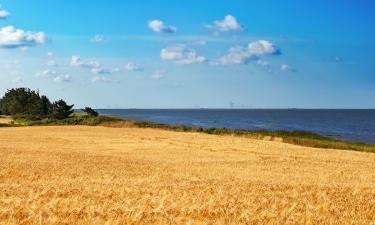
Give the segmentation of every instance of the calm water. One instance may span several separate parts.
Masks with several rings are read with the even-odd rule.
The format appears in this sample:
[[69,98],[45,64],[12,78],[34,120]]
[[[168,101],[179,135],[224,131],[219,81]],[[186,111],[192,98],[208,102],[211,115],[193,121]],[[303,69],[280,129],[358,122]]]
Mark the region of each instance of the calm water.
[[229,110],[208,110],[204,109],[190,110],[152,110],[129,109],[125,110],[97,110],[102,114],[119,116],[125,119],[148,121],[176,125],[184,125],[208,128],[210,127],[234,129],[257,130],[290,130],[288,131],[299,130],[310,131],[335,138],[344,140],[365,142],[375,144],[375,110],[263,110],[259,109]]

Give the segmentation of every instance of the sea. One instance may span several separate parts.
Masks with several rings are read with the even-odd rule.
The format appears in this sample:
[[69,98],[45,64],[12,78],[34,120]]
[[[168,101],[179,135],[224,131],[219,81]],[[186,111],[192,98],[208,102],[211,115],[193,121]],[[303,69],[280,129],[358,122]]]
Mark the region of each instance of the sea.
[[250,130],[268,130],[309,131],[339,140],[375,144],[375,110],[355,109],[102,109],[98,110],[99,114],[117,116],[127,120],[146,121],[174,125],[184,125],[196,127],[211,128],[220,128]]

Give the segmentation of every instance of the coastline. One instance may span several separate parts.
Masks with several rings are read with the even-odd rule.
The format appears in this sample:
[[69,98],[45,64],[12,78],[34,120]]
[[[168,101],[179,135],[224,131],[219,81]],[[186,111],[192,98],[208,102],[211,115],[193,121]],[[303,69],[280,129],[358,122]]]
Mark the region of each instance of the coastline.
[[225,136],[239,136],[254,139],[268,140],[303,146],[326,149],[348,150],[375,153],[375,145],[363,143],[338,140],[311,132],[301,131],[291,131],[247,130],[233,130],[222,128],[208,128],[192,127],[183,125],[179,126],[175,126],[166,124],[155,123],[146,121],[126,120],[113,116],[108,116],[88,117],[84,114],[80,113],[74,113],[70,118],[62,120],[54,120],[46,119],[34,121],[23,119],[17,119],[13,121],[9,116],[2,119],[8,123],[4,125],[0,119],[0,125],[8,127],[11,126],[57,126],[76,125],[99,126],[118,128],[151,128],[158,129],[181,132],[191,132]]

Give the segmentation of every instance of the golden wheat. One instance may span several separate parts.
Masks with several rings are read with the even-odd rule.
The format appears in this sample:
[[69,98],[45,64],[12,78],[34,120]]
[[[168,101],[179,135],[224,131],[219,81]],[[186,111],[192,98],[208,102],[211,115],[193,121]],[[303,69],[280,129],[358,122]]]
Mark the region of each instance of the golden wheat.
[[90,127],[80,127],[25,127],[0,129],[0,224],[7,224],[375,224],[375,154],[344,151],[315,149],[268,141],[226,136],[216,136],[194,133],[182,133],[150,129]]

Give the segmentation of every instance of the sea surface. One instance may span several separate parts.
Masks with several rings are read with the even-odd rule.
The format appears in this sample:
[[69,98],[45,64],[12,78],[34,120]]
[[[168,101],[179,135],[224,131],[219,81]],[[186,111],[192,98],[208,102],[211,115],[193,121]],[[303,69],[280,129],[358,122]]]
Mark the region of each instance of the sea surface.
[[375,110],[319,110],[287,109],[283,110],[275,109],[182,109],[130,109],[120,110],[105,109],[98,110],[100,114],[118,116],[124,119],[132,120],[147,121],[175,125],[183,125],[207,128],[221,128],[251,130],[284,130],[293,131],[298,130],[309,131],[337,139],[351,141],[375,144]]

